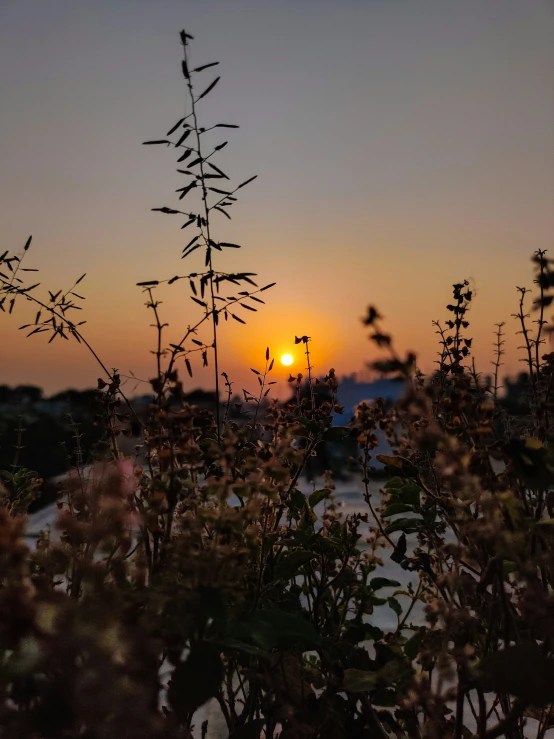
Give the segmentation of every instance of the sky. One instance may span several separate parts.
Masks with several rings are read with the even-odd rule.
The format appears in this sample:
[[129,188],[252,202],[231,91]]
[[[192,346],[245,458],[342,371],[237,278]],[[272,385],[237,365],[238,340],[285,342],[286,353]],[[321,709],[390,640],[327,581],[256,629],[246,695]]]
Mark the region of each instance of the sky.
[[[191,236],[175,218],[150,211],[157,206],[177,207],[176,187],[182,186],[174,149],[140,146],[144,140],[162,138],[183,113],[185,95],[178,31],[185,26],[195,38],[190,52],[194,65],[220,60],[218,87],[199,105],[201,126],[222,122],[240,124],[240,130],[213,133],[212,143],[230,142],[216,161],[238,182],[258,174],[234,208],[233,219],[216,222],[216,239],[242,244],[217,261],[216,268],[258,273],[260,284],[277,281],[259,312],[248,314],[248,325],[224,325],[221,331],[221,370],[227,371],[236,389],[256,387],[250,367],[263,368],[266,345],[276,357],[289,351],[296,358],[291,371],[304,371],[305,363],[294,345],[294,335],[310,335],[316,373],[334,367],[339,375],[361,370],[378,355],[360,321],[369,303],[378,307],[399,351],[415,350],[422,370],[431,371],[438,350],[433,320],[446,318],[452,283],[469,279],[476,297],[470,315],[477,370],[489,372],[496,322],[506,322],[505,373],[518,372],[517,286],[532,286],[532,252],[552,248],[554,209],[554,3],[550,0],[417,0],[48,0],[0,0],[0,211],[2,227],[0,250],[20,251],[29,235],[34,235],[26,266],[40,269],[41,290],[69,287],[82,273],[84,335],[107,366],[146,380],[154,375],[155,332],[138,281],[167,278],[203,267],[201,257],[180,261],[181,249]],[[11,316],[0,314],[0,384],[40,384],[48,392],[92,386],[101,374],[87,350],[72,342],[47,344],[43,334],[28,338],[17,328],[35,316],[32,307],[22,302]],[[168,341],[176,342],[201,309],[191,303],[185,282],[158,291]],[[213,379],[195,365],[195,378],[186,384],[210,386]],[[277,362],[274,375],[280,383],[290,372]],[[206,85],[216,76],[212,68],[203,73]]]

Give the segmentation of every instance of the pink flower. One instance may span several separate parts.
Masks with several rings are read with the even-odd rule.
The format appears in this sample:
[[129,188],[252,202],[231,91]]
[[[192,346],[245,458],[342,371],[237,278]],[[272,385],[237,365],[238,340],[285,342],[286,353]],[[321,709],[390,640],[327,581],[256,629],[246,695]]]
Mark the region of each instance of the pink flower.
[[138,486],[138,480],[135,471],[132,459],[126,458],[127,459],[120,460],[115,463],[115,467],[116,473],[120,476],[122,485],[121,489],[123,494],[128,497],[134,495]]

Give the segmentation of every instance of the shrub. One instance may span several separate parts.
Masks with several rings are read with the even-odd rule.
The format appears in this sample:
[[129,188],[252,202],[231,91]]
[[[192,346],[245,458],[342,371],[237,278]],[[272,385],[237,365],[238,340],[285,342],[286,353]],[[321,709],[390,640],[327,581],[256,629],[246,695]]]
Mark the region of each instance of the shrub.
[[[169,284],[185,278],[203,314],[178,343],[165,343],[156,279],[142,283],[157,327],[153,397],[145,423],[122,392],[120,375],[102,363],[97,395],[107,439],[89,476],[78,463],[59,495],[59,538],[43,531],[33,552],[24,545],[25,509],[36,489],[36,478],[16,465],[4,478],[0,518],[0,723],[4,737],[164,737],[217,736],[214,722],[219,714],[228,738],[403,737],[545,737],[551,728],[554,699],[553,501],[552,402],[553,354],[541,354],[554,278],[544,252],[536,253],[538,320],[530,327],[523,289],[517,316],[523,338],[529,381],[528,414],[513,416],[499,398],[498,374],[502,352],[502,326],[497,329],[494,381],[485,383],[472,362],[468,315],[472,297],[467,281],[455,284],[447,322],[435,324],[441,341],[437,371],[427,378],[418,371],[415,355],[399,356],[377,310],[370,306],[365,322],[383,355],[374,368],[405,379],[409,390],[392,408],[383,401],[359,405],[351,426],[332,426],[332,413],[340,411],[334,370],[322,381],[328,390],[322,394],[311,373],[308,335],[296,338],[305,348],[308,366],[307,391],[302,390],[302,377],[291,378],[295,393],[287,405],[268,401],[273,361],[268,348],[263,370],[255,370],[257,390],[244,396],[254,407],[248,418],[231,418],[232,384],[224,373],[228,402],[219,404],[218,330],[225,318],[244,321],[238,307],[253,310],[263,300],[250,272],[216,272],[215,252],[238,245],[215,239],[213,217],[227,217],[244,182],[235,189],[211,158],[223,145],[204,146],[209,130],[198,123],[198,104],[214,87],[219,77],[196,93],[196,78],[208,65],[193,69],[189,57],[190,35],[182,31],[183,70],[192,110],[162,139],[146,143],[178,147],[186,181],[179,200],[199,192],[199,206],[181,214],[198,232],[183,252],[204,251],[205,271],[170,278]],[[0,303],[11,312],[18,297],[35,302],[40,309],[29,333],[50,332],[51,339],[73,337],[94,352],[70,315],[78,296],[73,289],[37,299],[35,287],[20,283],[21,258],[3,254]],[[358,455],[352,462],[363,487],[366,506],[361,512],[343,514],[335,499],[330,475],[307,496],[297,487],[304,469],[324,441],[355,441]],[[215,366],[216,400],[213,412],[189,404],[176,368],[180,362],[191,375],[193,351]],[[144,466],[122,458],[118,443],[131,418],[142,427]],[[376,456],[390,475],[376,501],[373,462]],[[386,431],[395,454],[378,455],[376,430]],[[395,618],[391,628],[378,628],[377,616],[384,611]],[[385,576],[384,561],[397,570],[399,580]],[[219,288],[237,287],[235,296],[220,297]],[[155,209],[173,216],[180,212],[165,206]],[[196,338],[208,326],[210,339]]]

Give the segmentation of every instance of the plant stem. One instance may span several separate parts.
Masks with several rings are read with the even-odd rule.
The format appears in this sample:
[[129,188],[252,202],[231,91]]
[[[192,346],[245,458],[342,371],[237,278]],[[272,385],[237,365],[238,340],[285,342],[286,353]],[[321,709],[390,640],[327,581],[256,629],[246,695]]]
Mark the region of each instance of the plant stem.
[[[209,210],[207,200],[207,194],[201,149],[201,143],[191,76],[189,74],[187,78],[187,82],[191,103],[191,110],[193,122],[197,143],[197,150],[200,161],[200,178],[202,190],[202,197],[204,208],[204,214],[206,225],[207,249],[207,265],[209,269],[209,283],[211,302],[211,309],[213,333],[214,366],[215,378],[215,413],[216,419],[218,444],[221,444],[220,414],[219,393],[219,371],[218,354],[217,331],[217,312],[215,306],[214,283],[213,279],[214,275],[212,260],[212,255],[210,229]],[[184,60],[188,69],[187,45],[184,42],[183,47]]]

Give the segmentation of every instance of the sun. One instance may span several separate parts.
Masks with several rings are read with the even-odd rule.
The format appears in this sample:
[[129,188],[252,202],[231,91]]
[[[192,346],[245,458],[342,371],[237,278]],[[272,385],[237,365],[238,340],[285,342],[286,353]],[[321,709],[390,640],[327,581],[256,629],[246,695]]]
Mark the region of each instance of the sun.
[[290,354],[286,353],[281,356],[281,363],[286,366],[291,366],[294,360],[293,356]]

